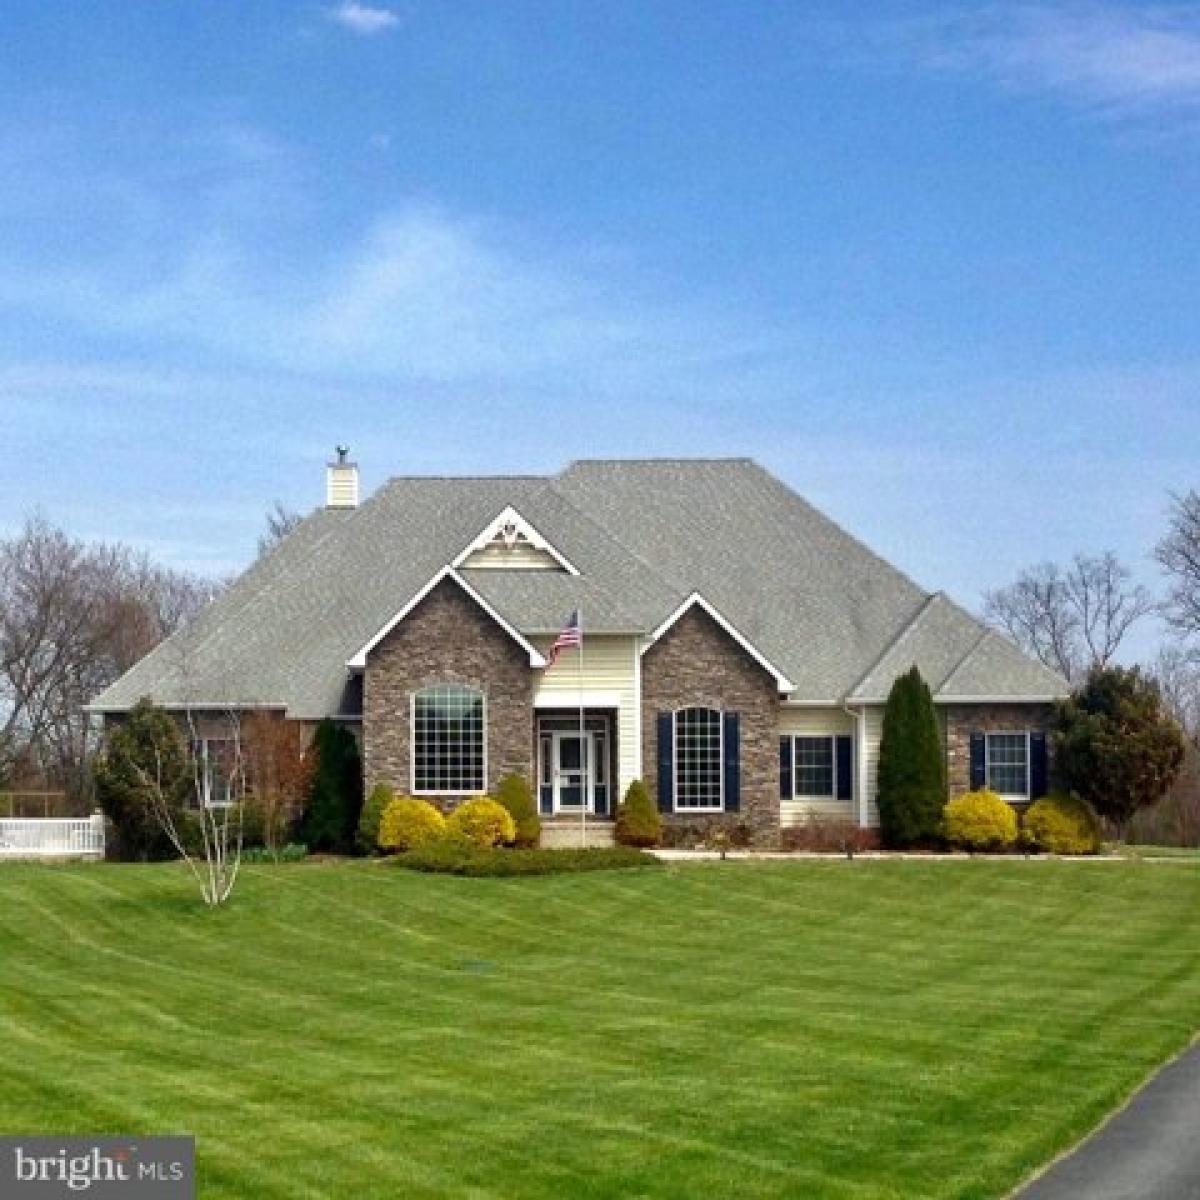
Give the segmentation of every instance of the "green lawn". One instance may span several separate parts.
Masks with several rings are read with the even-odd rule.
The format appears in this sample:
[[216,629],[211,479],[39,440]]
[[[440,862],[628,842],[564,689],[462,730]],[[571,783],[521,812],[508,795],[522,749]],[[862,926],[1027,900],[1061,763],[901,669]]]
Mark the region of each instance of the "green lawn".
[[195,1132],[204,1197],[882,1197],[1000,1197],[1034,1167],[1078,1138],[1197,1030],[1200,1020],[1200,868],[1186,864],[837,861],[699,866],[499,881],[433,877],[367,863],[251,867],[227,911],[204,911],[177,866],[0,867],[0,1131]]

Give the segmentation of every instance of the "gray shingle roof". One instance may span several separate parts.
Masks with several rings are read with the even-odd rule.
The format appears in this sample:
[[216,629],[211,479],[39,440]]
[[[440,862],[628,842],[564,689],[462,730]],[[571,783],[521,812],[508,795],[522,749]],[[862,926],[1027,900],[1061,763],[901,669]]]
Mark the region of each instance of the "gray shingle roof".
[[159,703],[283,704],[295,717],[314,718],[346,710],[347,661],[508,505],[516,509],[580,570],[578,576],[549,571],[464,570],[464,577],[507,621],[525,634],[555,632],[573,607],[583,609],[585,631],[651,632],[693,592],[698,592],[798,686],[797,699],[830,703],[890,686],[890,679],[916,661],[933,684],[954,682],[953,695],[1060,695],[1066,685],[997,635],[981,641],[983,626],[943,597],[932,597],[750,460],[582,461],[555,477],[394,478],[357,510],[318,510],[187,627],[146,657],[95,701],[97,709],[127,709],[147,694]]
[[988,697],[993,698],[1028,698],[1066,695],[1070,686],[1056,673],[1024,654],[1009,640],[993,630],[988,630],[935,692],[935,698],[943,699]]

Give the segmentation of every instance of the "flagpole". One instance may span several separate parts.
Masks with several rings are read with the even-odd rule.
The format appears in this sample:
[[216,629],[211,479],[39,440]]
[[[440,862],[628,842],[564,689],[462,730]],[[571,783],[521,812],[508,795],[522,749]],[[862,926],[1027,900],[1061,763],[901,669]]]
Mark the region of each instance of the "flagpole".
[[587,826],[586,821],[589,787],[590,747],[587,739],[585,721],[583,670],[583,635],[582,609],[576,609],[576,615],[579,637],[577,651],[577,677],[579,697],[580,743],[581,765],[581,803],[580,807],[581,819],[581,848],[586,848]]

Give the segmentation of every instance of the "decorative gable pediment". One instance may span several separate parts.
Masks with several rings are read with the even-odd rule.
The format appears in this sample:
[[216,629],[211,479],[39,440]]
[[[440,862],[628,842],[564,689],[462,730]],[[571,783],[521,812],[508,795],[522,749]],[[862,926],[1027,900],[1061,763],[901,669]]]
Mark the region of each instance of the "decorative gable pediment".
[[578,570],[511,505],[497,516],[453,561],[452,566],[458,569],[548,570],[578,575]]

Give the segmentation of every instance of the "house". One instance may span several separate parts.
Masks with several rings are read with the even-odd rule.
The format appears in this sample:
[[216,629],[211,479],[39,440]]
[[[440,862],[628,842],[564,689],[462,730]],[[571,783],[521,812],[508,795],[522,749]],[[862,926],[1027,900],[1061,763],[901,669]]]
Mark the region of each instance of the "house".
[[[932,690],[944,735],[949,791],[987,784],[1018,805],[1046,790],[1046,727],[1065,682],[940,593],[927,593],[751,460],[578,461],[554,477],[395,478],[360,505],[357,468],[341,454],[327,469],[327,503],[241,577],[189,627],[162,645],[96,699],[94,711],[120,715],[142,698],[192,712],[262,709],[302,723],[330,717],[359,731],[367,789],[380,781],[448,807],[517,771],[532,780],[544,816],[609,820],[631,780],[645,779],[677,841],[719,825],[739,826],[758,845],[776,844],[782,828],[816,815],[875,825],[875,781],[884,702],[895,677],[916,663]],[[581,615],[584,645],[547,662],[556,637],[573,611]]]

